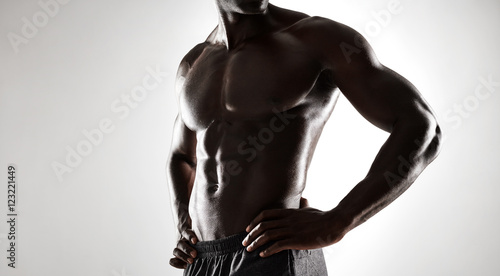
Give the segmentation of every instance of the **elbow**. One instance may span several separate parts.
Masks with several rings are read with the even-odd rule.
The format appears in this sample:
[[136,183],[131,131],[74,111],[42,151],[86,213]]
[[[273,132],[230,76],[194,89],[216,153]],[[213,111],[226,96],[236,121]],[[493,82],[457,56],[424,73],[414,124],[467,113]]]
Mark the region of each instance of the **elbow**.
[[429,163],[433,161],[439,154],[441,149],[443,140],[443,136],[441,128],[439,124],[434,115],[430,112],[425,112],[412,117],[412,118],[405,121],[406,130],[413,133],[414,140],[423,152],[423,156]]
[[171,167],[172,165],[176,165],[180,163],[183,164],[187,164],[188,166],[192,168],[196,168],[197,162],[196,156],[192,156],[179,152],[172,152],[170,156],[167,161],[167,168]]
[[424,135],[425,139],[423,145],[425,148],[425,156],[429,163],[431,162],[439,155],[442,145],[443,136],[441,128],[439,124],[433,115],[428,115],[425,119],[422,125],[422,130],[425,134]]
[[441,150],[443,140],[442,136],[443,136],[441,129],[438,123],[436,122],[434,127],[428,131],[431,131],[430,135],[431,138],[430,143],[428,147],[430,161],[434,160],[439,154]]

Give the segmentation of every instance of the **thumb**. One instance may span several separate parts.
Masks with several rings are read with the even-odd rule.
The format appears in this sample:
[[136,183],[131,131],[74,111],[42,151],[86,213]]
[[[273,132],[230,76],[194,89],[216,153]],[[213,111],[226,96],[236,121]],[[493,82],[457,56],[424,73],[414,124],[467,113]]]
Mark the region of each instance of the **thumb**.
[[303,197],[301,197],[300,202],[300,207],[298,208],[304,208],[309,207],[309,204],[307,199]]

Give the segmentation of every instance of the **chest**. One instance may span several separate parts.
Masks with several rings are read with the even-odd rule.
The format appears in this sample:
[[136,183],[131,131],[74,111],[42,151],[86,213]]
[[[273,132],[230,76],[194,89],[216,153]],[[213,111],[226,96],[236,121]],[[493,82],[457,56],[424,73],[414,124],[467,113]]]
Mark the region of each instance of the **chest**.
[[270,114],[273,109],[287,110],[300,104],[312,90],[321,71],[320,65],[301,43],[285,36],[273,36],[254,43],[248,43],[236,50],[228,52],[223,46],[207,46],[193,63],[183,81],[180,91],[180,103],[183,119],[192,128],[204,128],[215,119],[226,120],[236,120],[256,118]]

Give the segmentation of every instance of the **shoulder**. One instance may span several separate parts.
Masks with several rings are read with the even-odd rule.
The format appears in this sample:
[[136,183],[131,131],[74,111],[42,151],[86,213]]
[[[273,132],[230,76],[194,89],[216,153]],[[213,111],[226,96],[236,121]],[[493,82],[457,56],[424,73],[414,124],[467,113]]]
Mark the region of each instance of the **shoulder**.
[[362,35],[352,28],[348,26],[330,19],[318,16],[312,16],[303,19],[292,26],[291,30],[309,40],[313,42],[332,43],[338,43],[343,41],[347,42],[362,38]]
[[201,54],[203,51],[209,44],[208,42],[202,42],[193,47],[183,58],[180,63],[178,70],[178,76],[183,76],[191,68],[193,64]]
[[372,49],[368,42],[359,32],[348,26],[330,19],[317,16],[313,16],[304,19],[295,24],[290,30],[296,37],[308,45],[309,48],[320,56],[325,61],[331,64],[334,63],[338,65],[345,63],[350,63],[355,60],[361,63],[370,64],[376,64],[377,61]]
[[358,32],[348,26],[330,19],[318,16],[310,16],[303,13],[285,9],[270,5],[269,11],[278,21],[282,23],[284,28],[279,31],[284,32],[292,35],[296,38],[311,46],[320,46],[331,47],[331,45],[341,43],[342,41],[349,42],[356,40],[360,40],[362,37]]
[[191,49],[183,58],[180,63],[178,68],[177,73],[175,80],[175,91],[178,96],[184,84],[185,80],[188,75],[191,68],[194,63],[198,58],[206,47],[207,47],[208,43],[204,42],[198,44]]

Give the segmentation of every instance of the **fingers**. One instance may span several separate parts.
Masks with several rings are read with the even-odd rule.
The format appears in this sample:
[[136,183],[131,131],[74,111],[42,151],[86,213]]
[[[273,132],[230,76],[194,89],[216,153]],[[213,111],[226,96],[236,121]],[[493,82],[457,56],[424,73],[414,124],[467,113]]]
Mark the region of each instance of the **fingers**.
[[283,240],[279,240],[281,241],[278,241],[273,244],[266,249],[261,252],[260,252],[259,256],[264,257],[262,258],[268,257],[272,255],[280,252],[283,250],[287,249],[287,241]]
[[259,224],[260,222],[271,219],[275,219],[283,217],[290,211],[286,209],[275,209],[273,210],[268,210],[262,211],[247,227],[245,232],[249,232]]
[[176,268],[181,269],[185,269],[187,267],[187,263],[177,258],[171,258],[169,262],[170,265]]
[[180,248],[175,248],[173,252],[173,255],[178,259],[182,261],[187,264],[187,263],[191,263],[190,264],[194,262],[194,259],[190,256],[184,252],[179,249]]
[[182,240],[178,242],[176,249],[180,250],[183,253],[187,256],[191,258],[195,258],[197,255],[197,251],[190,245],[184,240]]
[[194,259],[197,255],[197,251],[190,245],[195,244],[199,241],[196,235],[192,230],[187,229],[181,232],[181,238],[177,244],[176,248],[174,249],[173,254],[175,258],[170,259],[169,264],[174,267],[181,269],[185,269],[188,264],[192,264],[194,261]]
[[273,229],[279,227],[280,223],[279,221],[265,221],[267,222],[262,222],[258,224],[255,228],[253,228],[245,238],[242,243],[245,247],[251,243],[267,230]]
[[196,244],[198,241],[198,239],[194,231],[187,229],[188,230],[184,230],[182,234],[183,238],[187,239],[188,240],[193,244]]
[[260,235],[247,247],[247,251],[250,252],[268,243],[269,242],[282,238],[285,236],[283,229],[272,229],[274,230],[269,230]]
[[186,240],[180,240],[178,243],[176,248],[174,249],[173,254],[175,257],[170,260],[170,265],[171,265],[177,268],[182,268],[180,269],[186,268],[188,263],[191,264],[194,262],[194,258],[195,258],[197,254],[196,250],[189,245]]

